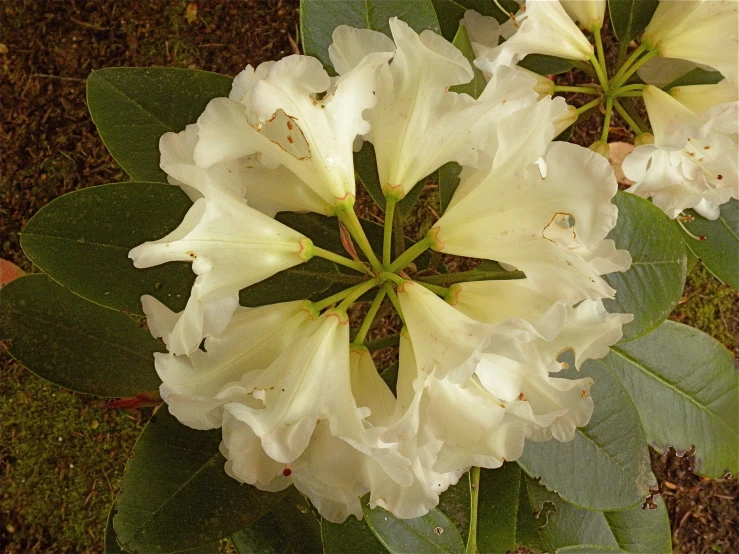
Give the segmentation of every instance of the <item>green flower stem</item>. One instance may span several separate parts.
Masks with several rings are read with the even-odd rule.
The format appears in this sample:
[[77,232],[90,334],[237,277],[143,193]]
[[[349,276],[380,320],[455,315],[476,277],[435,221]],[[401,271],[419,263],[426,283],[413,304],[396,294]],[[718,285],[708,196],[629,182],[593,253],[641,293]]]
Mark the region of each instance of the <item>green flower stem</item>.
[[629,114],[632,119],[638,126],[641,130],[641,132],[651,132],[651,128],[649,126],[640,116],[638,112],[631,99],[627,98],[620,98],[619,103],[624,110]]
[[619,97],[642,97],[643,95],[642,91],[627,91],[616,95]]
[[602,141],[607,142],[610,125],[611,118],[613,109],[613,97],[609,95],[606,99],[605,116],[601,138]]
[[615,76],[612,82],[614,89],[618,89],[642,66],[648,61],[660,53],[656,50],[651,50],[626,70],[625,70],[621,76]]
[[601,98],[598,98],[586,104],[581,107],[576,109],[578,116],[592,108],[598,106],[601,102]]
[[621,87],[614,91],[613,95],[618,96],[625,92],[632,91],[642,91],[648,85],[640,84],[631,84],[633,85],[628,85]]
[[525,278],[525,274],[521,271],[486,272],[474,270],[469,271],[436,275],[425,277],[418,277],[416,280],[421,284],[425,283],[434,285],[449,286],[461,282],[492,280],[504,280]]
[[593,95],[600,95],[600,90],[596,88],[592,87],[568,86],[562,86],[556,85],[552,88],[554,92],[571,92],[588,94]]
[[594,78],[596,77],[595,73],[590,65],[586,63],[574,60],[570,60],[570,63],[575,67],[581,71]]
[[446,298],[448,294],[449,290],[448,288],[428,283],[421,281],[415,281],[419,284],[438,295]]
[[642,131],[638,124],[634,121],[619,103],[616,99],[613,103],[615,109],[619,114],[629,125],[637,134],[642,134]]
[[339,218],[344,224],[367,258],[372,266],[377,272],[383,269],[380,261],[374,252],[364,232],[353,208],[342,211],[337,214]]
[[432,238],[427,237],[412,246],[401,255],[388,267],[388,271],[395,272],[403,269],[416,259],[416,258],[432,246]]
[[387,271],[382,272],[378,275],[381,280],[386,281],[390,281],[398,285],[403,285],[406,280],[394,273]]
[[391,197],[386,197],[386,203],[384,229],[383,242],[382,263],[385,268],[389,267],[391,260],[393,225],[395,208],[397,200]]
[[369,282],[373,287],[376,283],[376,279],[369,279],[339,292],[326,298],[313,303],[314,308],[319,311],[345,299],[347,297],[353,294],[357,289],[361,288],[363,289],[360,295],[371,287],[366,286]]
[[405,325],[405,320],[400,303],[399,299],[396,292],[392,287],[387,287],[387,294],[396,310],[404,325]]
[[364,345],[368,350],[373,351],[378,350],[389,347],[398,345],[400,340],[400,335],[396,334],[371,341],[365,342]]
[[391,286],[386,283],[379,290],[372,303],[354,340],[354,343],[359,344],[364,343],[366,337],[372,325],[372,323],[387,293],[387,289]]
[[604,91],[610,90],[608,80],[606,76],[601,67],[600,63],[596,57],[593,54],[589,59],[589,60],[595,70],[598,80],[600,84]]
[[401,214],[400,216],[394,218],[393,227],[393,233],[395,256],[397,257],[403,254],[405,250],[405,238],[403,222],[404,218]]
[[596,27],[593,31],[595,37],[596,43],[597,58],[599,62],[602,71],[606,79],[608,74],[607,69],[605,56],[603,46],[600,27]]
[[636,60],[647,48],[645,44],[640,44],[631,54],[625,62],[620,67],[616,74],[611,82],[616,83]]
[[363,273],[367,273],[368,271],[365,265],[329,251],[318,247],[314,246],[314,255],[334,262],[336,263]]
[[352,288],[347,296],[341,302],[338,309],[345,311],[360,297],[366,292],[378,285],[377,279],[371,279]]
[[477,554],[477,530],[478,508],[479,489],[480,479],[480,467],[472,467],[470,471],[471,490],[470,491],[470,523],[466,550],[466,554]]

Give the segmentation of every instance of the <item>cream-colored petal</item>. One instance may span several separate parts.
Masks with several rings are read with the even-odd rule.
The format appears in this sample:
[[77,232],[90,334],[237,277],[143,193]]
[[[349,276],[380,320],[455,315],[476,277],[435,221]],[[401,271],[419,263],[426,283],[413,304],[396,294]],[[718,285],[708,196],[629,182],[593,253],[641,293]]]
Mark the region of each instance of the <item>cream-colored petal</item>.
[[332,43],[328,49],[329,58],[337,73],[342,75],[358,66],[367,55],[375,53],[395,53],[395,46],[392,40],[386,35],[380,32],[369,29],[361,29],[340,25],[334,29],[332,36]]
[[591,30],[601,28],[603,23],[606,6],[606,0],[560,0],[561,5],[574,21],[578,22],[587,29]]

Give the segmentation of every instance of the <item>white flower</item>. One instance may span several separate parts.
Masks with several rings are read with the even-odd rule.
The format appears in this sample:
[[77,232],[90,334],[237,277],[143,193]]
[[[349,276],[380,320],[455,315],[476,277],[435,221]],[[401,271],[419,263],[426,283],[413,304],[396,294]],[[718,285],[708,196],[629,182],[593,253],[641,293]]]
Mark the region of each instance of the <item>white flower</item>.
[[[378,67],[391,57],[392,53],[374,53],[365,57],[347,73],[335,80],[330,78],[317,59],[305,56],[290,56],[279,61],[262,64],[255,70],[250,66],[235,79],[231,99],[218,98],[211,101],[198,121],[199,140],[194,150],[194,161],[202,168],[260,153],[261,162],[268,166],[283,165],[298,177],[329,206],[336,207],[343,202],[353,203],[355,188],[352,146],[356,137],[369,132],[369,124],[363,118],[363,112],[375,104],[375,77]],[[326,93],[319,101],[316,95]]]
[[265,279],[278,272],[304,262],[312,256],[312,242],[301,234],[247,205],[244,200],[205,180],[201,181],[199,191],[204,196],[195,201],[178,228],[164,238],[139,245],[128,254],[137,268],[145,268],[172,261],[190,261],[197,276],[186,307],[168,338],[167,347],[175,354],[186,354],[198,348],[203,337],[221,334],[238,304],[238,295],[240,290]]
[[[535,163],[541,146],[547,143],[546,134],[540,134],[539,139],[512,145],[505,155],[505,160],[488,175],[478,173],[465,176],[445,213],[429,233],[435,240],[434,249],[442,252],[499,261],[524,271],[527,277],[543,289],[557,290],[562,297],[574,299],[611,297],[616,292],[599,276],[610,271],[624,270],[631,264],[629,255],[614,250],[613,242],[603,240],[616,223],[617,209],[610,201],[618,189],[613,172],[606,160],[585,148],[561,142],[552,143],[539,163]],[[511,131],[507,136],[516,137]]]
[[[455,46],[429,30],[418,34],[402,21],[393,18],[389,21],[396,49],[392,63],[380,68],[377,85],[377,104],[367,114],[372,129],[365,136],[375,147],[380,181],[386,195],[399,199],[405,196],[417,182],[447,162],[454,161],[463,165],[478,166],[486,162],[479,154],[495,140],[487,132],[496,122],[517,109],[536,101],[532,80],[510,72],[502,75],[489,85],[478,99],[448,91],[448,87],[470,81],[474,75],[470,64]],[[391,46],[382,39],[364,31],[339,28],[340,32],[334,33],[334,49],[340,52],[348,50],[347,42],[353,45],[366,40],[368,49]],[[340,68],[346,70],[351,55],[341,58]]]
[[701,113],[694,113],[670,95],[653,86],[648,86],[643,93],[654,135],[654,144],[638,146],[624,161],[622,166],[625,176],[636,183],[627,191],[650,199],[671,218],[675,218],[685,209],[692,208],[708,219],[716,219],[719,214],[719,206],[733,197],[739,199],[739,179],[737,175],[738,129],[737,102],[716,105]]
[[194,150],[198,140],[198,125],[188,125],[182,133],[167,133],[160,138],[161,167],[168,175],[168,179],[171,184],[180,185],[194,202],[202,196],[200,190],[212,187],[220,187],[239,197],[243,197],[251,207],[272,217],[279,211],[309,211],[326,214],[331,209],[324,201],[293,173],[281,166],[271,169],[263,165],[259,160],[257,154],[214,164],[206,169],[198,167],[194,160]]
[[661,57],[683,59],[715,68],[732,83],[737,84],[739,37],[737,30],[739,23],[737,15],[739,4],[734,0],[661,0],[642,37],[642,43],[650,49],[657,49]]
[[593,47],[568,14],[558,0],[527,0],[526,9],[515,16],[518,28],[513,36],[500,45],[490,50],[475,62],[478,67],[484,71],[493,74],[497,67],[512,65],[522,60],[526,55],[536,53],[576,60],[587,60],[594,55]]
[[563,7],[573,20],[580,23],[585,28],[592,31],[602,27],[606,6],[606,0],[560,0]]
[[689,110],[695,114],[703,112],[721,104],[736,103],[739,99],[739,92],[736,85],[732,84],[728,80],[724,79],[720,82],[712,85],[694,85],[673,87],[669,90],[669,94]]

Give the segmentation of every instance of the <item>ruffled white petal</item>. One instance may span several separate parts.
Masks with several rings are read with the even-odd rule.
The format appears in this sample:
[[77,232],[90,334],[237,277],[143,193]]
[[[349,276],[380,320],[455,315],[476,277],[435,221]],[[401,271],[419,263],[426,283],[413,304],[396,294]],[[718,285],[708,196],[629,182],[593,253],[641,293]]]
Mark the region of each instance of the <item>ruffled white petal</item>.
[[332,43],[328,49],[329,57],[334,68],[339,75],[343,75],[359,65],[366,56],[375,53],[395,53],[395,44],[388,36],[380,32],[369,29],[361,29],[340,25],[334,29],[332,36]]
[[516,17],[518,28],[511,38],[487,53],[484,58],[476,59],[476,64],[484,71],[493,74],[498,67],[513,65],[529,54],[538,53],[576,60],[588,60],[593,54],[593,47],[567,13],[558,0],[527,0],[525,11],[519,13]]
[[739,5],[735,0],[696,0],[692,1],[674,0],[661,0],[642,37],[642,43],[659,51],[660,56],[687,60],[712,67],[719,71],[732,83],[737,84],[739,41],[738,29],[739,25],[738,9]]
[[453,202],[431,231],[437,242],[433,249],[459,255],[496,260],[517,267],[542,288],[556,288],[566,298],[600,298],[612,296],[615,291],[600,278],[598,270],[585,260],[616,224],[617,208],[610,202],[618,187],[608,161],[588,150],[568,143],[552,143],[543,159],[548,172],[544,178],[538,164],[532,164],[514,171],[506,167],[479,180],[473,190],[461,184],[460,189],[467,194],[458,202]]
[[172,261],[187,261],[192,263],[193,270],[198,276],[193,287],[186,308],[169,337],[168,347],[174,354],[186,354],[196,349],[203,337],[217,334],[223,331],[238,303],[238,294],[240,290],[295,265],[302,263],[310,257],[310,241],[301,234],[248,206],[246,202],[214,187],[207,189],[208,196],[197,200],[190,209],[179,227],[161,239],[140,245],[130,251],[129,256],[140,269]]

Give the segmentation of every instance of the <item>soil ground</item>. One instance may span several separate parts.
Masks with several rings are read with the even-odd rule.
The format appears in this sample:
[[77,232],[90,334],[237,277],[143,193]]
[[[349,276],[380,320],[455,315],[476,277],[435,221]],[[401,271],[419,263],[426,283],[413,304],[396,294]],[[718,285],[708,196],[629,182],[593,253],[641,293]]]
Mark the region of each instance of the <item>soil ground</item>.
[[[298,1],[176,0],[46,0],[6,0],[0,4],[0,99],[2,106],[0,163],[2,256],[30,272],[34,269],[19,249],[18,232],[40,207],[61,194],[80,188],[128,179],[104,148],[89,117],[85,102],[85,79],[91,70],[111,66],[165,66],[199,68],[234,76],[248,63],[254,64],[291,54],[298,39]],[[102,410],[100,400],[58,389],[26,371],[2,351],[0,389],[0,545],[6,553],[101,553],[102,533],[108,508],[119,486],[123,464],[148,413]],[[654,452],[653,467],[669,510],[677,553],[739,552],[739,485],[736,478],[713,481],[699,478],[690,471],[690,458]],[[739,354],[739,296],[699,266],[691,273],[684,297],[673,318],[702,329]],[[573,137],[585,147],[599,137],[598,114]],[[617,118],[611,131],[611,140],[622,140],[630,135]],[[428,202],[430,219],[435,192],[432,185],[423,198]],[[409,230],[425,224],[416,220]]]

